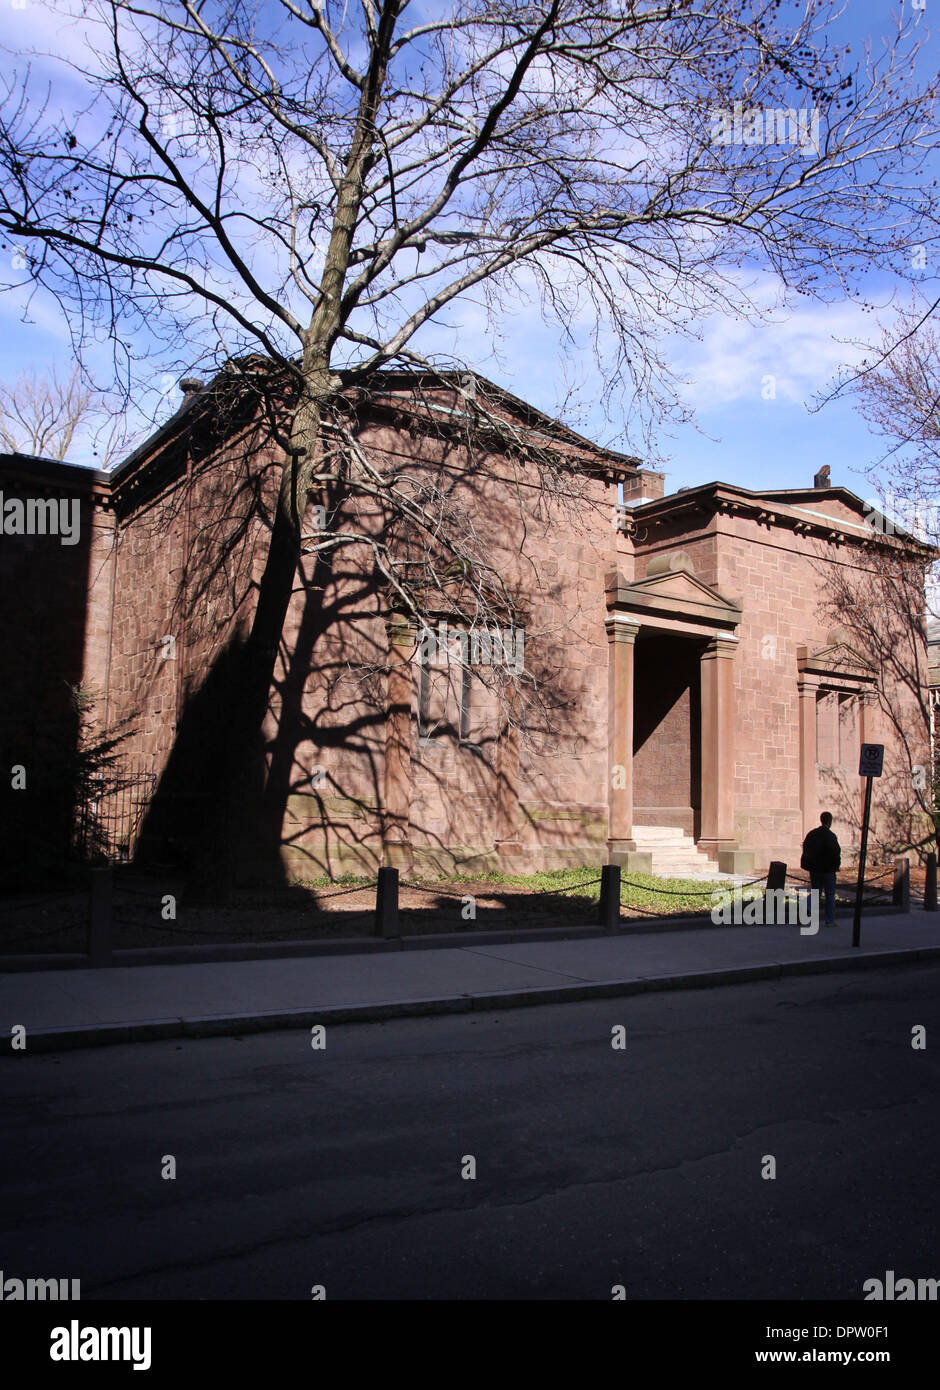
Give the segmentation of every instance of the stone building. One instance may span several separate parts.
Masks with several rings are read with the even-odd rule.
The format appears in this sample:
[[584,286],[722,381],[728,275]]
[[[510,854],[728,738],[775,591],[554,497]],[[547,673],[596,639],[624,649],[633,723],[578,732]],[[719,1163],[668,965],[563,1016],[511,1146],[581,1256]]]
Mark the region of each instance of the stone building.
[[[859,742],[885,741],[890,765],[910,762],[873,698],[878,674],[826,612],[826,576],[834,566],[863,573],[879,543],[860,498],[819,475],[814,486],[761,492],[717,482],[664,494],[664,476],[590,442],[482,379],[390,374],[366,405],[352,408],[357,444],[381,472],[434,479],[477,528],[518,616],[512,632],[465,630],[442,603],[422,633],[393,609],[370,567],[369,548],[321,571],[307,558],[285,622],[249,817],[240,827],[239,858],[246,876],[307,878],[402,862],[420,869],[525,870],[615,860],[633,870],[758,873],[772,857],[798,864],[800,841],[828,805],[847,849],[857,840]],[[0,535],[5,650],[4,755],[9,765],[35,763],[35,720],[67,718],[62,690],[79,679],[94,692],[100,729],[126,733],[121,753],[147,790],[122,834],[129,850],[163,862],[190,854],[217,799],[228,748],[223,717],[261,578],[281,455],[271,435],[259,430],[257,409],[226,395],[218,380],[209,389],[190,382],[178,414],[109,474],[15,456],[0,458],[0,490],[9,516],[14,499],[78,500],[81,536],[70,546],[54,533]],[[525,718],[506,718],[505,671],[527,674]],[[375,535],[383,520],[346,511],[329,522]],[[471,402],[484,397],[501,430],[470,429]],[[546,490],[538,453],[564,461],[562,479]],[[4,793],[24,827],[31,818]]]

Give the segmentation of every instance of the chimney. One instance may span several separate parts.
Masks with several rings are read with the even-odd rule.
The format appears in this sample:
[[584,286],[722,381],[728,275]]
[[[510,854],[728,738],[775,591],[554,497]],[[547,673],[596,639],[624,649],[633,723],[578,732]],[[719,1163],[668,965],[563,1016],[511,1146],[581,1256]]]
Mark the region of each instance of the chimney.
[[624,504],[629,507],[639,505],[644,502],[661,498],[664,494],[665,474],[659,471],[637,467],[633,478],[624,478],[623,485]]
[[826,489],[830,487],[830,465],[825,465],[814,475],[814,489]]

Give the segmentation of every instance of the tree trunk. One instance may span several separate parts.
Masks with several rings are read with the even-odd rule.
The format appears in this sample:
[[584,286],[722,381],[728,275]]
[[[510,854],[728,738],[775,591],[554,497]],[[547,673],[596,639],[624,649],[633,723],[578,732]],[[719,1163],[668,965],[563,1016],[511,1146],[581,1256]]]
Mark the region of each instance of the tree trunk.
[[364,183],[375,142],[375,126],[400,0],[387,0],[382,7],[336,207],[317,303],[313,312],[303,355],[301,392],[292,423],[289,456],[282,471],[278,506],[251,630],[242,655],[240,675],[230,700],[225,741],[225,763],[191,890],[198,896],[224,899],[230,895],[251,810],[262,824],[262,797],[266,771],[262,732],[279,646],[299,561],[301,529],[319,440],[321,419],[331,389],[330,355],[341,326],[343,289]]
[[224,710],[218,712],[225,722],[223,766],[218,775],[189,886],[190,897],[221,902],[230,898],[244,848],[248,850],[253,818],[258,820],[266,775],[266,751],[263,732],[282,635],[298,571],[303,519],[316,458],[324,399],[321,394],[306,393],[295,411],[290,440],[290,452],[282,468],[278,502],[250,632],[233,666],[233,678]]

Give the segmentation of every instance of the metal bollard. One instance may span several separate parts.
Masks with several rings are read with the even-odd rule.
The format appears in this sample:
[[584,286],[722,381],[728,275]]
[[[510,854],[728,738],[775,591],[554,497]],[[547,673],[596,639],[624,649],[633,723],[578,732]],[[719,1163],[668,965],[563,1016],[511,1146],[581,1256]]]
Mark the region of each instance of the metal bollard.
[[619,865],[609,864],[602,866],[600,896],[598,906],[598,922],[605,930],[614,931],[620,922],[621,870]]
[[88,954],[91,967],[104,967],[112,965],[113,903],[113,880],[112,867],[108,866],[90,868],[88,927]]
[[383,937],[395,938],[400,936],[400,930],[398,906],[399,878],[399,869],[390,867],[383,867],[378,870],[376,897],[376,934]]

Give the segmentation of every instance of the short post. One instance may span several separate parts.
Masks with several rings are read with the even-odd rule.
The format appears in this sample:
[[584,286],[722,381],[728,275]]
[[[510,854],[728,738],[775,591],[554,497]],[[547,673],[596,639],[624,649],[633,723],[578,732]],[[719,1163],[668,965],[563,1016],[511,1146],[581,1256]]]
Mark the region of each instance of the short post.
[[383,937],[392,938],[400,936],[399,914],[398,909],[399,869],[391,867],[378,868],[376,899],[376,934]]
[[770,861],[765,888],[768,891],[784,890],[786,886],[786,877],[787,863],[779,861]]
[[88,924],[88,954],[91,967],[103,967],[112,965],[113,894],[113,879],[111,865],[90,868]]
[[910,910],[910,876],[909,872],[910,862],[908,857],[894,860],[894,878],[892,900],[895,905],[899,905],[905,913]]
[[938,865],[938,860],[936,852],[930,852],[927,857],[925,880],[924,901],[923,906],[926,911],[937,911],[938,905],[937,883]]
[[[786,863],[779,861],[770,861],[765,887],[764,912],[764,923],[769,925],[776,923],[775,909],[777,904],[785,901],[785,899],[771,899],[768,903],[768,894],[773,893],[786,893]],[[780,908],[782,915],[782,922],[786,922],[786,906]]]
[[607,864],[602,867],[600,894],[598,906],[598,922],[605,930],[612,931],[616,929],[620,921],[621,883],[621,870],[619,865]]

